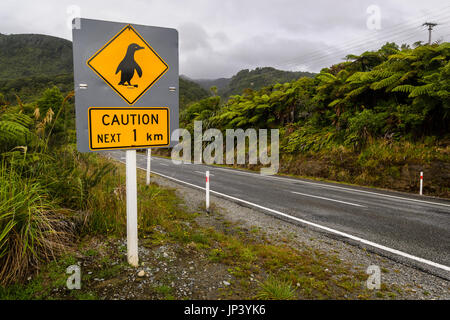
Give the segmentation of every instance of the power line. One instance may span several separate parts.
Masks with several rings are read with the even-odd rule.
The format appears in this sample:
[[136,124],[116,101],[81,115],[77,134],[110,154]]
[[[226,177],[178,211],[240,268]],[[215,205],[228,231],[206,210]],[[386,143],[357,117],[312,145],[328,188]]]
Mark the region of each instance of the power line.
[[[320,63],[337,57],[337,59],[341,59],[344,57],[339,57],[339,55],[353,53],[357,54],[357,52],[350,52],[357,49],[356,45],[351,51],[349,48],[341,48],[329,53],[323,53],[319,56],[315,56],[313,59],[309,57],[301,60],[297,59],[288,64],[283,65],[296,65],[300,64],[309,65]],[[400,42],[396,41],[398,36],[402,36],[401,40],[402,44],[407,44],[409,39],[416,38],[420,38],[420,34],[421,34],[419,30],[415,31],[409,31],[403,35],[403,34],[396,35],[397,37],[389,39],[389,42]],[[372,48],[378,48],[379,44],[382,40],[378,42],[373,42],[373,45],[369,47],[366,46],[365,48],[360,50],[368,51]]]
[[[364,44],[370,43],[372,41],[384,41],[386,40],[391,41],[399,37],[403,37],[403,41],[408,40],[411,38],[416,37],[416,33],[411,34],[418,31],[414,31],[409,27],[405,28],[405,23],[401,23],[390,28],[382,35],[377,34],[367,37],[352,40],[347,42],[340,46],[340,49],[336,49],[332,52],[326,53],[322,50],[318,50],[307,53],[297,58],[285,62],[279,65],[292,65],[305,64],[304,58],[307,56],[308,64],[315,63],[328,59],[331,54],[336,55],[337,52],[341,52],[353,50]],[[447,12],[450,6],[446,6],[432,11],[433,12],[440,12],[432,18],[436,19],[446,19],[449,17]],[[430,12],[426,15],[408,21],[407,24],[412,24],[419,20],[423,21],[424,17],[428,17],[434,14]],[[379,39],[383,36],[384,40]]]
[[[394,31],[390,30],[386,32],[382,35],[377,34],[367,37],[365,37],[363,41],[358,42],[352,41],[354,44],[349,46],[345,46],[345,43],[340,49],[336,49],[332,52],[326,53],[322,50],[313,51],[313,52],[307,53],[295,59],[285,62],[286,65],[297,63],[300,60],[305,57],[308,57],[309,60],[315,60],[316,57],[324,57],[328,55],[334,54],[338,51],[344,51],[348,52],[359,47],[364,44],[370,43],[372,41],[392,41],[392,37],[401,37],[407,34],[411,34],[411,32],[415,32],[409,28],[407,29]],[[381,35],[385,40],[378,40]],[[446,20],[450,16],[445,16]],[[445,14],[444,12],[440,15]]]

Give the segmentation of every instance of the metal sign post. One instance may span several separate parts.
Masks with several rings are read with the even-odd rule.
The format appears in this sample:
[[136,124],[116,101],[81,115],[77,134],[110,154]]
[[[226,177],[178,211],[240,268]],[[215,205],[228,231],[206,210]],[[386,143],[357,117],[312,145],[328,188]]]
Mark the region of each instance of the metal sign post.
[[137,213],[137,199],[136,156],[136,150],[126,150],[126,183],[127,227],[127,258],[130,265],[137,267],[138,265],[138,248]]
[[[77,140],[77,149],[81,152],[91,152],[107,150],[126,149],[126,189],[127,221],[127,258],[131,265],[138,266],[136,148],[169,147],[178,142],[178,136],[172,137],[171,133],[178,128],[179,101],[178,94],[179,77],[178,68],[178,31],[173,29],[88,19],[76,18],[78,28],[72,29]],[[147,184],[149,184],[150,163],[148,161]]]

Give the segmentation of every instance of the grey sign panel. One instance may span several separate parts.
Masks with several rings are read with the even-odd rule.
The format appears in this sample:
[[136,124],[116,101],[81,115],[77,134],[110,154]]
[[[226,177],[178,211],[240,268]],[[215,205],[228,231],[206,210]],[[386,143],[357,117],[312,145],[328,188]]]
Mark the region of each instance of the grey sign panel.
[[[116,108],[131,107],[135,108],[164,107],[169,108],[170,116],[170,131],[172,132],[179,127],[179,73],[178,50],[178,33],[176,29],[147,26],[133,24],[103,21],[80,18],[79,29],[73,29],[73,49],[77,144],[77,149],[81,152],[91,152],[89,146],[88,113],[89,108]],[[122,67],[130,50],[141,50],[148,55],[140,54],[141,59],[133,71],[136,72],[127,78]],[[108,55],[114,54],[124,61],[119,64],[104,65],[103,61],[108,61]],[[160,66],[162,72],[152,70],[145,66],[151,65],[153,57],[156,62],[161,61]],[[136,79],[140,81],[153,72],[155,76],[137,89]],[[131,48],[135,43],[134,38],[146,44]],[[178,137],[173,137],[170,147],[178,142]],[[92,61],[93,57],[98,56],[97,61]],[[131,30],[126,36],[124,30]],[[127,98],[128,91],[133,97]]]

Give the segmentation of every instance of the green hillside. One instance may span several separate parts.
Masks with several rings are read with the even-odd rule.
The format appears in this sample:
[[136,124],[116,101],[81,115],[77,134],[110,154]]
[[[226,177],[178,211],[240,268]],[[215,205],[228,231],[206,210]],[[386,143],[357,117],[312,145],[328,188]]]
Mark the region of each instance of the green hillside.
[[[24,102],[32,102],[42,95],[46,88],[58,87],[63,94],[66,94],[73,90],[73,77],[72,44],[69,40],[44,35],[32,34],[4,35],[0,33],[0,92],[3,96],[3,99],[10,103],[16,103],[16,94]],[[180,78],[180,108],[182,109],[190,103],[209,96],[209,91],[205,90],[195,83],[186,79]]]
[[[33,34],[26,34],[6,35],[0,34],[0,92],[8,102],[14,103],[17,95],[25,102],[31,102],[41,95],[46,88],[57,86],[63,94],[73,90],[73,78],[72,43],[65,39],[45,35]],[[240,94],[246,89],[258,90],[264,87],[278,83],[283,83],[295,80],[303,76],[312,77],[312,73],[283,71],[268,67],[251,70],[246,69],[240,71],[231,78],[223,78],[212,80],[195,80],[180,76],[180,108],[183,109],[192,102],[208,97],[210,93],[210,88],[214,86],[218,89],[217,94],[223,97],[228,97],[235,94]]]
[[218,94],[220,94],[226,90],[227,90],[228,86],[231,81],[231,78],[219,78],[217,79],[189,79],[192,81],[198,84],[203,88],[206,90],[210,91],[211,86],[212,87],[216,87],[218,91]]
[[72,43],[67,40],[55,37],[45,35],[29,34],[6,35],[0,34],[0,80],[24,78],[35,76],[51,76],[71,73],[73,68],[72,55]]
[[201,86],[194,82],[186,79],[180,76],[179,81],[180,93],[179,100],[180,110],[184,110],[190,103],[203,99],[209,96],[209,92],[202,88]]
[[307,72],[295,72],[278,70],[271,67],[266,67],[262,68],[257,68],[253,70],[244,69],[240,71],[232,77],[228,87],[220,94],[224,97],[228,97],[237,94],[241,94],[245,89],[258,90],[264,87],[276,84],[277,83],[283,83],[293,81],[303,77],[313,77],[314,74]]
[[279,70],[271,67],[264,67],[260,68],[257,68],[253,70],[245,69],[240,71],[231,78],[207,79],[192,80],[207,90],[214,86],[217,88],[217,94],[224,98],[227,98],[232,95],[241,94],[245,89],[258,90],[267,86],[273,85],[277,83],[283,83],[293,81],[303,77],[313,77],[314,73],[304,72],[296,72]]

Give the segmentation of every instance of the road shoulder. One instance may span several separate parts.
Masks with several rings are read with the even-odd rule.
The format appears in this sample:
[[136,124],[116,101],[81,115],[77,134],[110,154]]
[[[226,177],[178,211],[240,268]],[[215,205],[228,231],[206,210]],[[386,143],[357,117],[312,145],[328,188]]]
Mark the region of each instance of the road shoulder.
[[[381,282],[387,286],[396,288],[396,298],[405,299],[450,299],[450,281],[441,278],[374,253],[340,240],[330,238],[326,235],[303,226],[295,225],[266,214],[252,208],[244,207],[234,202],[212,196],[211,201],[214,207],[223,215],[223,219],[239,226],[243,232],[250,232],[257,230],[263,234],[274,243],[286,245],[295,249],[312,248],[335,255],[342,261],[350,264],[356,273],[365,273],[368,267],[372,265],[379,266],[381,273]],[[156,175],[152,175],[153,182],[165,187],[175,188],[178,195],[183,198],[190,208],[204,204],[204,191],[187,187]]]

